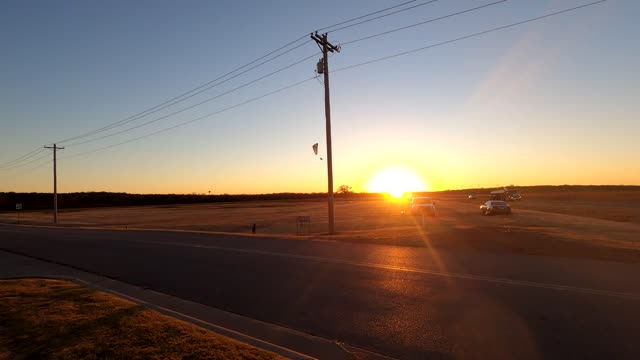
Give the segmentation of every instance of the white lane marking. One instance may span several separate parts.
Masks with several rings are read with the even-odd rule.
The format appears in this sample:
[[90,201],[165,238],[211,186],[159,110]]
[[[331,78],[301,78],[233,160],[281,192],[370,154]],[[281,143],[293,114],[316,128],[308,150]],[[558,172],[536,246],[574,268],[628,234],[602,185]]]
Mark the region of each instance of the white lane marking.
[[249,249],[233,248],[212,245],[192,244],[177,242],[164,242],[137,240],[130,240],[128,241],[150,244],[156,244],[207,249],[250,254],[254,254],[295,259],[308,260],[379,269],[439,276],[462,279],[490,282],[510,285],[514,285],[540,288],[586,294],[608,296],[634,300],[640,300],[640,294],[594,289],[555,284],[486,276],[413,268],[375,263],[354,261],[341,259],[336,259],[305,255],[287,253],[283,253]]

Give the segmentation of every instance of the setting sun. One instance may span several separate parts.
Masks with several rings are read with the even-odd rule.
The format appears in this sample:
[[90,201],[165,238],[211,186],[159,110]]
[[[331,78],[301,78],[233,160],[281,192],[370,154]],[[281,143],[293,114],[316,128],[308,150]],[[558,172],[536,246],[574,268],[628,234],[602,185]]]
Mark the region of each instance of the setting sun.
[[372,177],[367,186],[367,190],[370,192],[384,192],[396,198],[402,197],[405,192],[421,191],[425,191],[429,190],[422,179],[416,173],[404,168],[387,168],[378,172]]

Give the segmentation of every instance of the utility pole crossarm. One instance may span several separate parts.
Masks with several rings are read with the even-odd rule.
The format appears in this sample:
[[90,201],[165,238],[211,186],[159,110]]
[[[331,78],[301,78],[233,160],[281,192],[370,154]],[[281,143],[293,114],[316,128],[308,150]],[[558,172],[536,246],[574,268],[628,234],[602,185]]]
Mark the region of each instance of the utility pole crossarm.
[[340,48],[339,46],[335,46],[328,42],[327,38],[327,34],[318,35],[317,31],[316,33],[311,33],[310,35],[311,39],[312,39],[317,42],[320,46],[324,46],[326,43],[327,49],[328,51],[333,52],[340,52]]

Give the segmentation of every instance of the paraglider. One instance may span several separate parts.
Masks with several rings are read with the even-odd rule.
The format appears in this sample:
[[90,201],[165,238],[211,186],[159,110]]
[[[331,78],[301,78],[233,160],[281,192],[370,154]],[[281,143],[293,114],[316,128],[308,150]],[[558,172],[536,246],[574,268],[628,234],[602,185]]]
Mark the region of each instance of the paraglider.
[[[316,143],[312,145],[312,149],[313,149],[315,155],[319,154],[318,153],[318,143]],[[323,158],[321,157],[318,159],[323,160]]]

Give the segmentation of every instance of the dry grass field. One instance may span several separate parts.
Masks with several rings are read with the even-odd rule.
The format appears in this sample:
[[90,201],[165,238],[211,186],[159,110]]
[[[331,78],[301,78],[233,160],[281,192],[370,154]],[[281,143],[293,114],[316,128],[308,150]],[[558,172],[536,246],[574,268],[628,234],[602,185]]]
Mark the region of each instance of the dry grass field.
[[164,315],[128,301],[66,281],[39,279],[0,280],[0,359],[201,359],[282,359],[282,357],[219,335],[191,324]]
[[[62,210],[60,216],[62,226],[79,227],[99,227],[113,229],[158,229],[251,234],[252,223],[257,225],[257,236],[276,236],[300,239],[319,239],[408,246],[429,246],[455,249],[608,259],[624,261],[640,261],[640,191],[618,192],[610,191],[523,193],[524,201],[512,203],[513,215],[482,217],[478,206],[486,200],[483,195],[471,201],[463,194],[434,193],[434,197],[439,214],[434,218],[422,218],[401,214],[406,205],[398,201],[336,201],[336,235],[326,235],[327,222],[326,203],[315,201],[276,201],[109,208]],[[21,222],[26,224],[45,225],[51,223],[51,214],[46,212],[26,212],[21,215]],[[305,235],[297,236],[296,216],[310,216],[311,222]],[[0,222],[13,223],[17,221],[15,213],[0,214]]]
[[532,210],[587,217],[599,219],[640,224],[640,190],[619,191],[601,190],[578,191],[567,190],[569,191],[547,192],[525,192],[522,194],[526,201],[526,208]]

